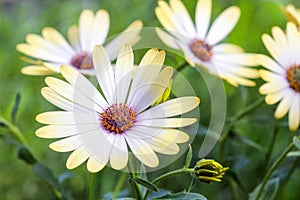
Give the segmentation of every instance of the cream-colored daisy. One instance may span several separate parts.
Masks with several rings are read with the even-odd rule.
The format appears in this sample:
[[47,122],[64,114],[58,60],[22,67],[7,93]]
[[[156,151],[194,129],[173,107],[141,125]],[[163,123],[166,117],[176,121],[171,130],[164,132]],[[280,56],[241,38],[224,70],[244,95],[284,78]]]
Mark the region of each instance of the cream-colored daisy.
[[210,27],[210,23],[212,4],[211,0],[198,0],[196,8],[195,21],[195,26],[185,7],[180,0],[170,0],[170,6],[164,1],[158,1],[158,6],[155,10],[156,15],[160,22],[167,31],[167,33],[157,28],[156,31],[161,40],[169,47],[183,51],[186,60],[192,65],[199,65],[205,68],[211,73],[224,79],[235,86],[239,85],[254,86],[256,83],[248,78],[258,78],[259,76],[257,70],[247,66],[256,66],[254,55],[243,53],[243,49],[236,45],[224,43],[220,45],[220,41],[224,39],[231,31],[235,26],[240,16],[240,9],[235,6],[230,7],[220,14]]
[[98,81],[103,95],[79,72],[68,66],[61,66],[61,73],[67,82],[51,77],[45,79],[48,86],[42,89],[42,94],[49,102],[66,111],[53,111],[40,114],[36,117],[37,121],[47,125],[37,130],[36,135],[43,138],[64,138],[50,144],[50,148],[59,152],[73,151],[67,161],[67,168],[71,169],[78,166],[87,160],[87,167],[90,172],[96,172],[100,170],[109,162],[112,168],[119,170],[124,168],[128,161],[128,148],[144,164],[149,167],[157,167],[159,162],[156,152],[164,154],[177,154],[179,150],[178,144],[189,141],[189,135],[175,128],[187,126],[196,122],[196,118],[182,118],[178,116],[195,108],[199,103],[199,98],[190,96],[173,99],[151,107],[154,102],[162,95],[169,84],[172,74],[172,67],[162,69],[165,53],[156,49],[152,49],[147,52],[137,68],[134,78],[132,80],[132,72],[134,59],[131,47],[127,44],[121,50],[117,59],[115,71],[113,70],[108,53],[102,46],[95,46],[93,53],[93,61]]
[[268,70],[259,70],[260,77],[267,82],[260,87],[259,92],[262,94],[266,95],[265,100],[267,104],[272,104],[279,103],[275,112],[275,117],[279,119],[286,115],[288,112],[289,130],[298,130],[300,119],[300,54],[299,56],[300,48],[300,33],[295,24],[289,21],[286,28],[286,33],[278,27],[273,27],[272,32],[273,38],[265,33],[262,37],[263,43],[273,58],[263,55],[257,55],[258,62]]
[[296,24],[297,27],[300,28],[300,9],[296,9],[294,5],[290,4],[289,4],[285,7],[281,5],[280,7],[288,20],[289,21],[290,21]]
[[[22,68],[22,74],[33,75],[44,75],[56,73],[59,73],[59,67],[62,65],[68,65],[78,70],[82,73],[88,75],[95,75],[91,54],[94,46],[104,44],[108,33],[110,24],[108,11],[104,10],[100,10],[95,14],[90,10],[82,10],[79,20],[79,25],[74,25],[69,28],[68,33],[68,38],[69,42],[57,31],[51,27],[47,27],[42,30],[42,36],[31,34],[27,35],[26,40],[27,43],[18,44],[16,48],[19,51],[27,55],[40,60],[35,61],[31,61],[33,65]],[[106,45],[105,47],[109,55],[111,60],[116,59],[118,52],[124,44],[129,44],[134,45],[140,38],[139,33],[143,25],[141,21],[137,20],[129,26],[120,34]]]

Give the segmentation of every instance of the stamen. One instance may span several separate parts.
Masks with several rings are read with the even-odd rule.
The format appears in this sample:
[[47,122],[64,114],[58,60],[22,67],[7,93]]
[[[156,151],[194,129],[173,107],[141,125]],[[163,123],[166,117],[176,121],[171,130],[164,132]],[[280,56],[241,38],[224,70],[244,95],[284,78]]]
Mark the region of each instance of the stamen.
[[300,93],[300,65],[292,65],[287,71],[286,76],[288,81],[291,88],[295,90],[295,91]]
[[78,69],[89,69],[93,68],[93,61],[91,56],[90,53],[84,52],[76,54],[72,57],[70,62],[72,66],[73,66]]
[[106,109],[105,111],[100,114],[101,116],[100,120],[103,127],[104,128],[110,132],[118,134],[122,134],[124,132],[128,130],[132,127],[135,120],[135,112],[129,107],[125,104],[121,103],[119,104],[114,104]]
[[210,59],[212,55],[212,47],[206,43],[202,40],[194,39],[190,45],[190,49],[196,57],[200,59],[200,60],[204,62],[208,62]]

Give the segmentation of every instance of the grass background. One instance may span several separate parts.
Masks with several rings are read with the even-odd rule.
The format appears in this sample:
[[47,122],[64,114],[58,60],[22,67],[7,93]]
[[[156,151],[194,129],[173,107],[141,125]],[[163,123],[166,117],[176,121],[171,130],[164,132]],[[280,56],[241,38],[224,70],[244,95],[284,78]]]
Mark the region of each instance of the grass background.
[[[19,43],[24,42],[27,34],[32,33],[40,34],[43,27],[50,26],[55,28],[65,35],[69,26],[78,23],[78,18],[82,9],[89,8],[95,11],[101,8],[109,11],[111,23],[109,37],[125,29],[134,20],[141,19],[146,27],[160,26],[153,11],[158,1],[150,0],[146,1],[134,0],[100,0],[96,1],[86,0],[53,0],[49,1],[35,0],[0,0],[0,114],[9,120],[17,92],[21,95],[21,101],[17,116],[16,124],[22,131],[37,159],[51,168],[56,175],[66,171],[65,162],[69,153],[57,153],[49,149],[48,144],[52,141],[38,138],[34,134],[35,130],[41,126],[34,120],[37,114],[45,111],[57,109],[41,97],[40,90],[45,85],[43,77],[33,77],[21,75],[20,71],[26,64],[18,58],[22,55],[16,51],[15,46]],[[240,6],[242,13],[240,20],[235,28],[225,41],[239,45],[248,52],[267,53],[260,39],[262,33],[270,33],[273,26],[285,27],[286,19],[277,5],[291,3],[300,8],[299,0],[278,0],[274,1],[260,0],[255,1],[247,0],[213,0],[213,19],[223,10],[231,5]],[[17,158],[17,149],[0,139],[0,199],[6,200],[31,199],[57,199],[49,185],[34,175],[32,168]],[[226,154],[226,164],[236,174],[241,182],[242,189],[237,189],[241,199],[246,199],[248,193],[252,191],[261,180],[266,168],[264,161],[264,153],[232,139],[227,143]],[[261,145],[265,151],[270,142],[275,121],[273,118],[274,106],[263,106],[248,117],[239,122],[237,133]],[[235,88],[225,83],[227,98],[227,116],[232,116],[245,106],[259,98],[258,87],[262,84],[262,80],[257,80],[257,86],[252,88],[239,87]],[[209,99],[205,96],[207,92],[201,77],[195,74],[195,69],[185,68],[182,73],[189,80],[195,91],[202,101],[200,106],[201,116],[200,124],[204,127],[209,123]],[[84,165],[72,171],[75,175],[64,184],[71,191],[75,199],[86,199],[88,190],[89,174]],[[210,199],[232,199],[227,176],[221,184],[207,185],[199,182],[192,192],[200,192]],[[106,193],[113,190],[119,177],[119,173],[109,168],[105,168],[97,176],[97,192],[99,198],[103,198]],[[297,191],[300,185],[300,173],[297,169],[290,180],[280,193],[279,199],[298,199]],[[274,160],[292,139],[294,135],[285,125],[280,130],[271,159]],[[178,176],[169,178],[158,186],[177,192],[181,191],[187,187],[190,180],[188,176]],[[185,0],[184,2],[193,18],[196,1]],[[291,160],[287,160],[276,173],[283,176],[289,168]],[[165,64],[177,64],[183,61],[182,58],[176,58],[175,62],[171,59],[173,55],[169,54]],[[193,164],[197,161],[197,151],[202,143],[193,142],[194,151]],[[149,174],[150,179],[169,170],[165,168]],[[184,156],[176,162],[168,168],[175,168],[183,165]],[[207,157],[217,158],[218,146]],[[199,135],[195,141],[203,140],[203,135]],[[284,117],[281,122],[286,122],[288,118]]]

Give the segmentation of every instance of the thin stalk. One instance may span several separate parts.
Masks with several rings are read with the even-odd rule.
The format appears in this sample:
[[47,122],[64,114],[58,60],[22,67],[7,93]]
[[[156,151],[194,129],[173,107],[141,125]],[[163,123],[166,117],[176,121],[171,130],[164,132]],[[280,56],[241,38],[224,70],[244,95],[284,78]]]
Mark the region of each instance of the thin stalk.
[[113,194],[113,199],[116,198],[117,198],[118,194],[122,188],[125,182],[127,175],[126,173],[122,172],[120,177],[118,181],[114,191]]
[[96,186],[95,182],[96,178],[94,177],[96,177],[96,173],[90,173],[90,178],[89,193],[89,198],[87,199],[92,200],[96,199],[95,198],[95,186]]
[[237,191],[237,187],[235,182],[234,179],[233,179],[230,177],[228,177],[228,180],[232,194],[232,198],[233,200],[237,200],[239,199],[239,195]]
[[[194,169],[192,168],[187,168],[189,169],[184,168],[182,169],[180,169],[169,172],[158,177],[153,180],[152,183],[154,184],[168,177],[180,174],[187,173],[194,173]],[[143,199],[143,200],[147,200],[146,199],[150,192],[148,189]]]
[[271,143],[266,154],[265,161],[266,159],[266,166],[269,166],[270,159],[273,148],[275,144],[276,139],[279,131],[279,126],[277,123],[274,128],[274,131],[273,131]]
[[250,113],[261,105],[262,105],[264,101],[264,97],[262,97],[260,98],[256,101],[248,106],[244,109],[239,112],[235,117],[236,120],[238,120],[242,118],[248,114]]
[[292,149],[294,146],[293,141],[284,151],[277,159],[270,168],[267,172],[263,179],[262,183],[259,189],[258,193],[256,197],[256,200],[258,200],[262,194],[264,188],[272,174],[283,160],[284,160],[287,155]]
[[130,183],[133,195],[137,200],[142,200],[142,194],[139,187],[136,182],[132,181],[131,179],[135,178],[136,176],[136,174],[134,172],[133,162],[133,158],[131,157],[130,156],[129,163],[129,168],[128,166],[129,171],[130,181],[129,181]]
[[6,124],[4,125],[8,127],[8,128],[16,137],[23,145],[28,146],[28,144],[24,136],[18,127],[13,124],[7,120],[2,117],[0,119],[1,123]]

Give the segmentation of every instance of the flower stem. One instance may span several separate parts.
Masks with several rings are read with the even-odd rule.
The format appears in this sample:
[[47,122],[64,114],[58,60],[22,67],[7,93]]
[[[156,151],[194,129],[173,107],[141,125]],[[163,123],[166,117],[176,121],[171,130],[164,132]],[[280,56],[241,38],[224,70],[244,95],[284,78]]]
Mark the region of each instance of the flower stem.
[[[194,169],[192,168],[182,168],[184,169],[180,169],[169,172],[158,177],[153,180],[152,183],[154,184],[170,176],[172,176],[185,173],[194,173]],[[150,192],[148,189],[143,199],[143,200],[147,200],[146,199]]]
[[24,136],[18,127],[13,124],[7,120],[2,117],[0,117],[0,122],[4,124],[16,137],[23,145],[28,146],[28,144]]
[[270,168],[264,177],[261,185],[259,189],[258,193],[256,197],[256,200],[258,200],[262,194],[264,188],[272,174],[279,165],[285,158],[290,151],[291,151],[294,146],[293,142],[292,142],[277,159]]
[[269,166],[270,158],[275,142],[279,131],[279,126],[277,123],[274,128],[273,134],[272,137],[271,143],[266,154],[265,161],[266,159],[266,166]]
[[87,199],[92,200],[96,199],[95,198],[95,185],[96,187],[95,181],[96,173],[90,173],[90,178],[89,193],[89,198]]
[[[135,182],[131,180],[129,181],[130,183],[133,195],[136,198],[134,199],[140,200],[142,199],[142,195],[139,187],[136,182]],[[128,166],[130,179],[132,179],[136,177],[136,174],[134,172],[133,161],[134,163],[133,156],[130,156],[129,158],[129,162]]]
[[125,182],[127,175],[126,173],[122,172],[120,177],[118,181],[114,191],[113,194],[112,198],[115,199],[113,198],[117,198],[118,194],[122,188]]

